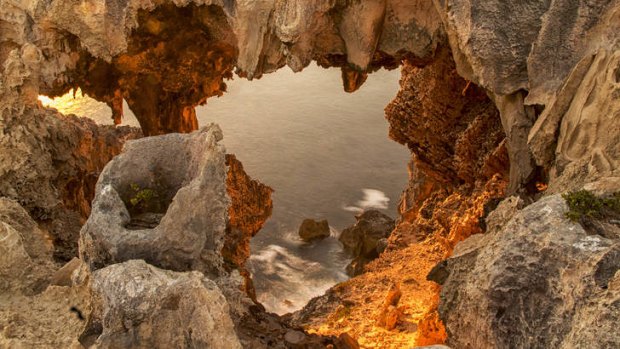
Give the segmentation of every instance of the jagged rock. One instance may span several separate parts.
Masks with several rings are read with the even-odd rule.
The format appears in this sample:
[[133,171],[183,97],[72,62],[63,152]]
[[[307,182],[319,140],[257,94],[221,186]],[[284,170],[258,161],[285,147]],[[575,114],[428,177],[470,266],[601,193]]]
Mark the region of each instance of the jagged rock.
[[601,50],[594,55],[587,57],[577,65],[560,91],[536,122],[529,135],[529,144],[538,165],[550,169],[550,179],[549,192],[560,192],[577,189],[587,183],[604,177],[620,176],[620,162],[617,157],[620,152],[620,122],[617,116],[620,115],[620,100],[616,97],[620,95],[620,51]]
[[305,219],[299,227],[298,234],[301,238],[303,240],[307,242],[315,240],[323,239],[330,236],[330,230],[329,225],[327,220],[317,221],[310,219]]
[[45,234],[30,217],[26,211],[16,202],[5,198],[0,198],[0,292],[5,293],[17,292],[31,295],[43,291],[49,283],[50,276],[57,267],[52,261],[52,247],[48,242]]
[[238,269],[245,280],[244,290],[252,299],[256,300],[255,291],[250,274],[245,268],[245,263],[250,256],[250,241],[260,230],[272,213],[273,205],[271,197],[273,190],[269,187],[256,180],[251,179],[245,172],[241,163],[234,155],[226,154],[226,163],[228,169],[226,180],[226,190],[231,201],[228,210],[228,218],[226,234],[221,254],[225,262]]
[[589,234],[578,224],[570,221],[564,216],[568,206],[559,194],[544,198],[518,212],[516,204],[499,205],[514,212],[506,224],[474,239],[468,239],[458,245],[453,255],[448,261],[449,276],[442,286],[439,311],[448,331],[448,345],[460,348],[534,347],[576,348],[583,347],[618,347],[620,338],[614,328],[620,319],[620,277],[619,241]]
[[49,232],[54,244],[54,255],[58,260],[67,261],[77,255],[77,242],[80,226],[90,213],[90,203],[94,195],[94,188],[98,174],[108,161],[121,150],[125,140],[138,137],[141,132],[135,128],[123,127],[98,126],[92,120],[70,116],[64,116],[54,111],[35,108],[27,110],[21,115],[8,110],[0,110],[0,124],[4,130],[0,140],[0,195],[16,200],[29,212],[36,221],[43,224]]
[[226,154],[226,163],[228,169],[226,183],[227,194],[231,201],[228,211],[228,228],[222,252],[224,259],[239,268],[243,267],[250,254],[250,241],[260,230],[266,221],[271,215],[273,207],[271,196],[273,190],[269,187],[256,180],[251,179],[245,172],[242,163],[234,155]]
[[343,230],[339,238],[344,247],[345,251],[353,255],[354,259],[347,268],[347,272],[351,275],[357,275],[361,273],[365,264],[379,256],[378,247],[379,241],[388,237],[394,228],[395,224],[393,219],[386,215],[376,210],[367,210],[356,217],[357,221],[354,225]]
[[505,137],[497,108],[482,89],[469,83],[455,73],[455,64],[448,49],[442,48],[437,54],[434,61],[422,69],[409,62],[405,62],[402,71],[401,87],[397,96],[386,108],[386,118],[390,124],[390,137],[400,143],[408,146],[415,155],[412,165],[413,169],[425,177],[424,183],[436,182],[440,185],[425,185],[416,190],[419,198],[427,195],[436,187],[446,187],[447,183],[458,184],[464,181],[470,183],[480,179],[489,179],[498,172],[504,172],[508,162],[503,141]]
[[[189,135],[175,134],[147,138],[128,142],[123,152],[112,160],[104,169],[97,184],[92,213],[81,231],[80,244],[80,256],[93,270],[112,264],[134,259],[142,259],[156,266],[176,271],[199,270],[211,275],[220,275],[223,261],[220,251],[223,247],[230,201],[226,194],[226,169],[224,147],[218,144],[223,136],[218,126],[211,125]],[[145,191],[150,194],[144,199],[148,204],[147,209],[163,214],[161,221],[154,229],[131,230],[127,226],[137,212],[135,201]]]
[[92,342],[99,348],[169,348],[186,347],[219,348],[241,348],[230,316],[227,302],[215,283],[198,272],[190,272],[180,273],[159,269],[142,261],[132,260],[95,271],[92,275],[91,286],[93,294],[94,311],[81,339],[82,344]]
[[398,308],[398,304],[402,296],[402,292],[399,284],[393,284],[390,288],[386,296],[383,304],[377,317],[377,325],[386,329],[391,330],[395,328],[397,323],[402,315],[402,312]]

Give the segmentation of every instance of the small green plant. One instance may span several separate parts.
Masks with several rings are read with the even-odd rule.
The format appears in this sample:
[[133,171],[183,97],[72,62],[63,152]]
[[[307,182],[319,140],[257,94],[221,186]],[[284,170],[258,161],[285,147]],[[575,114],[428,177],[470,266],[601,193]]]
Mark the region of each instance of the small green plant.
[[579,190],[581,191],[570,192],[562,195],[569,207],[569,211],[566,213],[566,217],[572,221],[577,222],[583,221],[585,219],[600,219],[606,216],[615,215],[620,213],[620,192],[615,193],[609,197],[601,198],[586,190]]
[[142,188],[137,184],[133,183],[129,185],[133,192],[133,196],[129,200],[131,205],[134,210],[146,211],[154,208],[155,203],[154,202],[158,197],[157,193],[153,189],[147,188]]

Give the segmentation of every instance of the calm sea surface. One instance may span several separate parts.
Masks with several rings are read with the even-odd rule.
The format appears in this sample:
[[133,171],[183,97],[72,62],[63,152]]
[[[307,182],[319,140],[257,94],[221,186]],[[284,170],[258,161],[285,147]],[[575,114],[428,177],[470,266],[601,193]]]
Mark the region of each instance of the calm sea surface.
[[[361,89],[351,95],[343,91],[339,70],[312,66],[296,75],[286,68],[255,81],[237,79],[228,82],[228,91],[223,97],[210,99],[208,104],[197,109],[200,124],[217,122],[224,131],[224,143],[228,152],[236,154],[248,174],[273,188],[274,210],[272,217],[252,242],[252,255],[247,265],[253,274],[258,297],[268,310],[281,314],[298,309],[336,283],[348,279],[343,270],[349,261],[336,238],[341,230],[355,222],[355,214],[364,208],[377,207],[394,218],[400,193],[405,188],[407,180],[406,166],[409,156],[408,149],[388,139],[388,126],[383,109],[398,91],[399,70],[375,72]],[[105,105],[83,97],[64,96],[52,102],[43,99],[64,112],[91,117],[101,123],[110,123],[110,111]],[[297,237],[297,229],[304,218],[327,219],[332,229],[332,237],[313,244],[304,243]],[[126,105],[127,124],[138,125]]]

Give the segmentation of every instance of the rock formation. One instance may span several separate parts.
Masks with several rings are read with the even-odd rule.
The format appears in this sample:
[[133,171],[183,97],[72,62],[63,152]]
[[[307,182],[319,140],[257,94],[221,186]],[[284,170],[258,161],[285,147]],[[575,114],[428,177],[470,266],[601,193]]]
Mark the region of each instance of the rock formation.
[[[80,241],[80,258],[94,270],[133,259],[142,259],[151,264],[166,269],[178,271],[198,270],[210,275],[219,275],[224,264],[220,252],[224,245],[227,215],[230,200],[226,195],[226,170],[224,148],[216,143],[223,138],[218,126],[211,126],[185,137],[179,134],[172,134],[159,137],[150,137],[128,142],[123,152],[112,160],[104,169],[97,184],[92,213],[82,229]],[[132,186],[153,192],[148,199],[150,211],[140,213],[160,214],[160,219],[152,229],[135,229],[128,226],[138,213],[133,210],[133,204],[140,194],[133,191]]]
[[[620,4],[618,0],[515,2],[498,1],[302,0],[237,1],[219,0],[46,1],[17,1],[0,0],[0,194],[12,200],[4,202],[2,251],[26,268],[41,268],[42,275],[20,285],[6,279],[16,304],[2,310],[2,337],[9,347],[40,345],[70,347],[83,326],[74,313],[58,315],[72,327],[38,343],[36,327],[55,328],[48,313],[36,309],[27,316],[39,318],[26,326],[16,309],[39,302],[55,310],[69,305],[53,299],[73,295],[81,317],[92,315],[84,310],[92,297],[88,281],[75,282],[72,287],[53,286],[31,297],[20,292],[40,292],[54,266],[45,263],[51,250],[23,244],[48,232],[54,243],[54,257],[64,261],[74,258],[78,228],[90,213],[90,200],[97,195],[89,222],[84,228],[82,254],[101,277],[107,268],[124,268],[129,259],[142,258],[153,265],[184,273],[165,277],[209,286],[191,275],[196,268],[213,278],[227,300],[240,345],[248,347],[296,345],[346,345],[348,338],[358,339],[361,345],[408,346],[447,342],[464,347],[617,345],[620,341],[610,326],[616,322],[615,240],[587,234],[561,217],[565,207],[556,194],[605,182],[605,193],[617,191],[619,174]],[[181,145],[206,133],[168,136],[158,152],[170,156],[159,162],[148,147],[162,140],[135,142],[127,148],[141,149],[143,171],[123,170],[124,179],[107,172],[96,191],[93,186],[102,168],[121,148],[125,140],[139,136],[136,130],[105,127],[43,109],[36,100],[39,94],[55,96],[76,88],[111,106],[116,123],[121,119],[123,98],[135,110],[145,136],[197,130],[194,107],[225,91],[224,79],[231,78],[234,69],[240,77],[254,79],[286,65],[299,72],[313,60],[323,67],[341,67],[344,89],[355,92],[374,69],[402,67],[401,91],[386,111],[391,137],[411,148],[410,182],[401,199],[400,218],[383,254],[365,268],[367,272],[330,290],[290,320],[318,333],[346,337],[338,340],[317,336],[300,337],[245,297],[251,286],[241,277],[248,241],[269,214],[268,190],[240,174],[238,164],[214,145],[217,132],[210,130],[212,158],[189,163],[206,143]],[[375,321],[392,284],[400,284],[399,315],[390,326],[377,327]],[[528,206],[508,220],[497,220],[505,208],[488,215],[506,194],[519,194]],[[440,301],[440,287],[425,277],[437,263],[451,256],[457,242],[487,230],[489,235],[468,240],[431,278],[445,283]],[[107,304],[94,313],[97,317],[118,310],[119,319],[110,318],[101,333],[113,333],[126,310]],[[263,193],[245,209],[235,204],[247,185]],[[214,206],[205,207],[187,188],[206,189]],[[133,265],[153,279],[173,273]],[[179,207],[213,214],[207,218],[178,214]],[[1,271],[16,276],[22,271],[4,262]],[[165,220],[174,215],[187,230],[181,231]],[[27,211],[39,227],[24,218],[15,201]],[[516,270],[507,264],[517,257],[524,267]],[[575,273],[559,273],[558,264],[563,263]],[[160,189],[148,176],[165,179]],[[239,237],[240,247],[235,249],[229,237]],[[196,171],[211,170],[208,181]],[[118,236],[102,229],[110,223]],[[472,276],[489,275],[488,284]],[[169,322],[177,315],[167,313],[162,319]],[[256,329],[269,333],[269,337],[256,336]],[[533,254],[541,245],[548,254]],[[165,228],[180,233],[172,239]],[[196,293],[215,295],[198,287]],[[162,170],[144,164],[162,164]],[[604,334],[592,331],[609,327]]]
[[48,286],[50,277],[55,270],[55,265],[52,260],[52,247],[48,242],[45,234],[17,202],[4,198],[0,198],[0,291],[7,293],[17,292],[28,294],[40,293]]
[[322,239],[330,236],[330,230],[329,225],[327,220],[317,221],[310,219],[305,219],[299,227],[298,234],[303,241],[309,242],[313,240]]
[[[99,269],[91,275],[91,286],[94,300],[93,311],[86,332],[93,336],[99,329],[100,333],[94,344],[98,347],[109,348],[167,348],[184,346],[210,348],[241,348],[229,313],[228,304],[216,284],[198,272],[180,273],[159,269],[142,261],[133,260]],[[89,338],[83,336],[82,343],[88,343]]]
[[388,216],[376,210],[367,210],[356,217],[356,224],[343,230],[338,240],[343,244],[345,250],[353,256],[353,260],[347,267],[347,273],[352,276],[361,274],[365,265],[372,260],[378,257],[380,253],[379,249],[382,241],[387,239],[394,228],[394,220]]
[[4,109],[2,121],[3,133],[0,142],[0,195],[16,200],[28,211],[37,222],[44,224],[54,242],[54,255],[58,260],[67,261],[77,255],[77,240],[79,229],[90,213],[90,203],[94,195],[94,187],[99,174],[107,162],[115,155],[119,153],[126,139],[140,137],[140,131],[128,127],[114,128],[107,126],[98,126],[91,120],[61,115],[55,112],[28,108],[21,116],[15,109]]
[[575,348],[591,346],[601,348],[614,347],[619,343],[614,327],[620,320],[620,274],[616,273],[620,268],[620,242],[597,235],[591,235],[578,224],[566,219],[567,205],[561,195],[552,195],[520,210],[511,201],[503,202],[488,218],[491,227],[486,234],[473,237],[458,245],[453,256],[447,260],[448,277],[443,283],[439,312],[448,329],[448,345],[460,348],[538,347]]

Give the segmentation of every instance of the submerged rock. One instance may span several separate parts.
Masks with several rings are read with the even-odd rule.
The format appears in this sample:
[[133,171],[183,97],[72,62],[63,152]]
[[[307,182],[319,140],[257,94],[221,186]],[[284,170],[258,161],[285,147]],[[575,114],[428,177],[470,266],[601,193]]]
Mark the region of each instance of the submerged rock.
[[299,228],[298,233],[302,240],[309,242],[315,240],[323,239],[330,236],[330,230],[329,225],[327,220],[317,221],[310,219],[305,219],[302,223]]
[[388,237],[394,228],[395,224],[394,220],[388,216],[376,210],[367,210],[356,217],[357,222],[352,226],[343,230],[339,238],[344,247],[345,251],[353,255],[354,259],[347,267],[347,273],[352,276],[361,274],[365,264],[379,256],[380,251],[385,250],[385,244],[382,240]]
[[83,344],[93,343],[100,348],[169,348],[188,347],[234,349],[241,348],[229,312],[228,303],[215,283],[198,272],[174,272],[160,269],[138,260],[134,260],[109,266],[93,273],[91,283],[94,311],[81,338]]
[[[468,239],[458,245],[453,256],[446,261],[449,275],[443,284],[439,311],[448,331],[448,344],[456,348],[540,347],[569,348],[593,347],[608,348],[620,346],[620,336],[616,330],[620,315],[620,240],[589,234],[578,224],[566,219],[567,206],[560,194],[544,198],[520,211],[512,204],[500,205],[498,218],[492,213],[489,220],[508,221],[500,228]],[[512,214],[506,212],[512,208]]]

